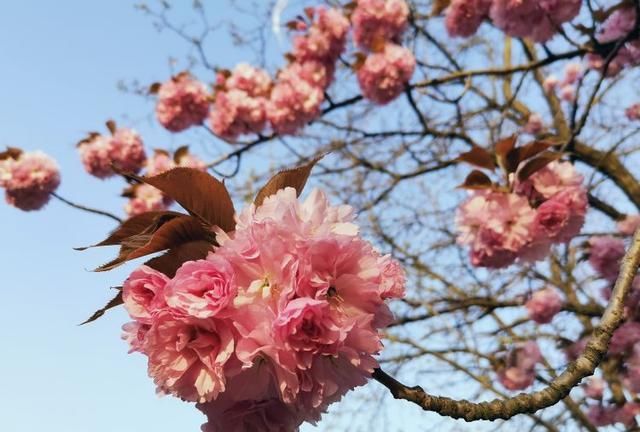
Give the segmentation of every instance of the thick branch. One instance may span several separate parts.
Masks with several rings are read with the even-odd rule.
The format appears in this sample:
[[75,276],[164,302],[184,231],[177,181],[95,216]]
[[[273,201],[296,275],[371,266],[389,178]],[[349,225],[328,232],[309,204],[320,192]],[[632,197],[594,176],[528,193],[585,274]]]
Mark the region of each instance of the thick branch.
[[543,390],[528,394],[522,393],[509,399],[495,399],[491,401],[477,403],[443,397],[429,395],[420,386],[408,387],[379,369],[374,370],[373,377],[390,390],[394,397],[412,402],[428,411],[433,411],[445,416],[468,421],[485,420],[508,419],[518,414],[532,413],[555,404],[567,396],[573,388],[579,384],[582,379],[592,374],[605,356],[612,334],[622,321],[624,303],[640,264],[640,229],[635,235],[631,246],[624,257],[620,273],[613,290],[611,298],[600,323],[595,329],[584,351],[575,361],[570,363],[565,371],[553,380]]

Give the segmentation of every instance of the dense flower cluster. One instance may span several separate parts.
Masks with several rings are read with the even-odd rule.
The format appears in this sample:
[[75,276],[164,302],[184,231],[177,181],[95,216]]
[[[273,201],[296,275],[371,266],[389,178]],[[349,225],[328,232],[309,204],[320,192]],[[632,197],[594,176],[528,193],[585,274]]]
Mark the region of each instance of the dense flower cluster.
[[516,345],[503,356],[501,364],[498,366],[497,373],[499,381],[507,390],[522,390],[532,385],[535,379],[535,366],[542,358],[539,348],[536,342],[532,341],[527,342]]
[[195,79],[188,72],[183,72],[173,77],[169,80],[161,84],[157,92],[156,116],[159,122],[167,129],[172,132],[180,132],[192,126],[202,124],[206,118],[209,112],[209,93],[205,85]]
[[561,311],[564,304],[564,301],[556,289],[550,287],[534,292],[530,299],[526,302],[525,306],[528,312],[529,317],[538,324],[545,324],[551,322],[554,316]]
[[235,139],[238,135],[259,132],[266,126],[266,104],[272,85],[271,79],[265,71],[246,64],[242,63],[237,65],[226,80],[218,83],[220,89],[216,92],[214,108],[211,112],[209,121],[212,129],[218,136],[231,140]]
[[112,135],[108,136],[99,134],[92,134],[86,139],[82,141],[78,144],[78,150],[80,154],[82,162],[87,172],[92,175],[99,178],[106,178],[115,174],[112,168],[112,164],[123,171],[138,173],[143,166],[146,160],[146,156],[142,140],[139,134],[134,130],[127,128],[118,128],[113,131]]
[[[625,38],[634,29],[636,17],[635,7],[625,7],[616,9],[607,19],[603,24],[596,38],[602,44],[612,43]],[[609,62],[607,70],[607,75],[611,76],[616,75],[624,68],[634,66],[640,64],[640,39],[633,39],[625,43],[619,48],[615,57]],[[605,63],[605,59],[597,54],[589,54],[588,59],[589,65],[594,69],[603,70]]]
[[351,21],[353,26],[353,35],[356,45],[364,49],[372,49],[375,44],[379,41],[397,41],[405,30],[408,22],[409,8],[405,0],[358,0],[355,8],[351,17]]
[[149,373],[162,392],[171,393],[185,400],[199,402],[198,406],[209,418],[204,431],[292,431],[303,421],[317,421],[328,405],[338,400],[351,388],[364,384],[377,364],[373,357],[382,347],[378,330],[393,318],[384,300],[403,296],[404,274],[399,264],[388,256],[382,256],[367,242],[361,239],[353,222],[353,210],[347,206],[332,207],[322,192],[314,190],[304,202],[298,201],[294,188],[286,188],[267,198],[260,207],[250,206],[236,217],[236,231],[228,233],[217,232],[219,247],[205,259],[185,262],[171,279],[144,265],[130,275],[123,287],[123,300],[133,322],[124,326],[125,338],[133,350],[148,356]]
[[53,159],[41,152],[24,152],[18,151],[15,155],[0,160],[0,187],[5,188],[5,199],[8,204],[25,211],[37,210],[43,207],[49,200],[52,192],[56,190],[60,183],[59,167]]
[[459,234],[458,243],[471,246],[470,254],[471,262],[474,266],[498,268],[508,266],[518,258],[527,261],[542,259],[548,252],[553,243],[566,243],[578,234],[583,224],[587,206],[587,197],[586,190],[582,185],[583,179],[570,162],[552,162],[532,175],[525,181],[516,184],[513,192],[492,189],[474,190],[469,198],[459,207],[456,218]]
[[320,106],[324,100],[324,91],[329,86],[333,79],[336,61],[345,48],[347,33],[349,29],[349,22],[343,14],[337,9],[327,9],[320,6],[312,10],[313,23],[305,29],[305,33],[294,36],[292,57],[293,61],[279,73],[268,104],[267,113],[268,119],[274,131],[280,134],[293,134],[320,114]]
[[445,21],[448,32],[452,36],[469,37],[475,33],[484,19],[490,18],[494,25],[509,35],[515,37],[530,38],[538,42],[543,42],[552,38],[562,24],[571,20],[578,15],[582,2],[581,0],[453,0],[448,8]]
[[382,51],[372,53],[368,55],[362,66],[358,69],[357,74],[358,79],[363,95],[368,99],[379,104],[385,104],[395,99],[403,90],[405,85],[410,79],[414,72],[416,63],[412,52],[406,48],[391,43],[387,43]]
[[135,185],[127,195],[130,199],[124,206],[126,214],[130,217],[150,211],[157,211],[166,210],[173,202],[173,201],[156,188],[147,184],[138,184],[140,185]]
[[352,16],[352,21],[354,28],[354,39],[356,44],[369,51],[365,59],[356,66],[358,81],[364,97],[378,104],[387,104],[399,96],[414,73],[416,62],[413,52],[397,44],[406,26],[408,13],[408,6],[404,0],[359,0]]

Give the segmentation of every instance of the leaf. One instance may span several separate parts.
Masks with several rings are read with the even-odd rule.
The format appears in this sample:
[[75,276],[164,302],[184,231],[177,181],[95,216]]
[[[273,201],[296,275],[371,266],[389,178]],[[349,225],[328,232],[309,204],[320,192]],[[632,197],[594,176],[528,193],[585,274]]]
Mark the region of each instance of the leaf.
[[103,316],[106,311],[119,305],[123,303],[122,292],[123,291],[119,290],[118,294],[112,299],[102,308],[96,311],[93,315],[79,325],[84,325],[94,321]]
[[543,168],[550,163],[561,158],[563,153],[556,153],[548,152],[543,154],[528,161],[518,173],[518,178],[521,182],[527,179],[533,174]]
[[493,185],[491,179],[484,173],[478,170],[473,170],[466,178],[463,184],[459,186],[459,188],[468,189],[482,189],[491,188]]
[[521,147],[515,149],[510,152],[507,157],[507,171],[511,173],[516,171],[522,162],[535,156],[558,144],[551,140],[542,140],[540,141],[533,141]]
[[451,0],[434,0],[432,6],[431,16],[433,17],[438,16],[448,7],[450,6]]
[[96,244],[90,246],[74,248],[75,250],[82,251],[89,248],[114,245],[119,245],[124,240],[130,237],[140,234],[152,226],[157,225],[160,218],[161,218],[168,222],[169,218],[181,216],[180,213],[168,211],[153,211],[140,214],[132,217],[123,222],[119,227],[112,231],[106,239]]
[[313,159],[308,163],[289,170],[280,171],[269,180],[259,191],[254,201],[256,207],[260,206],[266,198],[274,194],[279,190],[287,187],[291,187],[295,188],[298,196],[300,195],[304,187],[313,167],[325,155],[322,155]]
[[355,71],[357,71],[363,66],[365,62],[367,57],[364,53],[360,52],[356,52],[354,55],[355,59],[354,64],[353,62],[352,69]]
[[4,160],[11,159],[17,160],[23,152],[21,149],[13,147],[7,147],[7,151],[0,152],[0,161]]
[[182,244],[168,251],[162,255],[153,258],[145,263],[147,265],[171,278],[174,276],[177,270],[184,262],[193,260],[204,259],[212,249],[212,244],[205,241],[194,241]]
[[140,177],[131,173],[122,173],[128,177],[155,187],[177,202],[191,214],[210,226],[218,226],[226,232],[232,231],[235,227],[233,203],[224,184],[207,173],[196,169],[184,167],[177,167],[152,177]]
[[498,157],[505,157],[514,147],[517,140],[516,134],[511,136],[503,139],[499,141],[495,144],[495,152]]
[[189,154],[189,145],[185,145],[180,147],[174,152],[173,159],[173,161],[177,164],[179,163],[181,159]]
[[164,223],[152,232],[145,232],[129,237],[121,242],[122,245],[118,257],[94,270],[100,272],[110,270],[128,261],[147,255],[165,250],[174,248],[186,243],[197,240],[208,241],[213,241],[213,234],[207,231],[195,217],[184,215],[172,219]]
[[456,160],[468,163],[477,166],[491,170],[495,169],[495,162],[494,157],[491,153],[484,149],[478,146],[473,146],[471,150],[461,154]]
[[148,91],[149,94],[157,94],[162,84],[157,82],[153,83],[149,86]]
[[106,126],[112,135],[116,133],[117,127],[116,122],[113,120],[109,120],[106,122]]

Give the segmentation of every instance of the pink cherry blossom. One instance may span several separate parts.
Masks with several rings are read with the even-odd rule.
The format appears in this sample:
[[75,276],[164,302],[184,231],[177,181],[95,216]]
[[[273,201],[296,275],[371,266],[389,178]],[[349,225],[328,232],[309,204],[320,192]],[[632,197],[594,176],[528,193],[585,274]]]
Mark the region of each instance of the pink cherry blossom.
[[16,159],[10,158],[0,162],[1,166],[0,173],[2,180],[1,186],[5,188],[5,199],[8,204],[24,211],[39,210],[49,201],[51,194],[56,190],[60,183],[59,167],[53,159],[40,151],[33,152],[23,152]]
[[258,97],[268,97],[272,84],[271,78],[266,71],[255,67],[245,63],[239,63],[233,70],[225,82],[226,89],[230,90],[234,89],[244,91],[248,96],[253,98]]
[[609,344],[609,354],[621,354],[631,350],[637,342],[640,342],[640,323],[629,321],[624,323],[614,331]]
[[217,320],[198,320],[178,318],[169,312],[162,312],[153,317],[153,322],[145,337],[141,349],[144,354],[148,356],[148,371],[161,391],[173,394],[187,401],[205,402],[215,399],[219,393],[225,391],[225,373],[224,366],[231,357],[234,349],[234,339],[231,329],[227,323]]
[[174,160],[170,157],[169,153],[163,150],[156,150],[153,156],[147,159],[145,166],[146,174],[148,176],[154,176],[160,174],[173,168],[176,166]]
[[556,289],[549,287],[538,291],[536,291],[526,303],[525,306],[531,319],[537,323],[542,324],[549,323],[557,313],[561,311],[564,304],[564,301]]
[[560,98],[565,101],[568,102],[575,102],[576,98],[576,89],[573,85],[567,84],[568,85],[563,85],[560,89]]
[[544,90],[548,93],[556,90],[556,89],[559,84],[559,79],[554,75],[548,75],[543,82],[543,86]]
[[280,134],[293,134],[302,128],[309,122],[316,118],[320,113],[320,107],[324,99],[324,95],[323,88],[317,85],[312,84],[307,80],[305,75],[301,75],[290,73],[278,79],[272,91],[270,99],[268,102],[266,111],[268,119],[274,131]]
[[575,170],[574,166],[569,162],[561,162],[555,161],[550,163],[532,175],[524,182],[516,185],[516,190],[519,194],[523,194],[533,200],[541,200],[550,198],[554,195],[570,187],[582,187],[583,176]]
[[476,33],[483,21],[488,15],[492,0],[453,0],[446,12],[445,25],[450,36],[469,37]]
[[527,122],[523,128],[524,132],[535,135],[539,133],[543,130],[544,126],[543,120],[540,114],[536,113],[532,113],[527,120]]
[[[473,191],[468,199],[461,204],[456,215],[456,223],[459,234],[458,243],[471,246],[471,260],[473,265],[499,268],[511,264],[515,259],[518,253],[532,238],[532,233],[536,212],[530,206],[526,198],[511,193],[492,191]],[[492,218],[487,218],[486,214],[491,214]]]
[[202,124],[208,115],[209,107],[209,94],[205,85],[195,79],[189,73],[181,73],[172,78],[161,85],[157,93],[158,100],[156,107],[156,115],[159,122],[171,132],[180,132],[192,126]]
[[634,215],[630,215],[626,216],[623,220],[617,223],[617,228],[620,233],[624,235],[633,235],[638,228],[640,228],[640,214],[636,214]]
[[625,247],[622,239],[606,236],[598,236],[589,238],[589,262],[596,272],[606,279],[611,281],[615,280],[618,274],[622,258],[625,252]]
[[504,364],[498,371],[498,378],[502,385],[509,390],[522,390],[532,385],[535,379],[535,366],[542,358],[538,345],[534,341],[529,341],[515,346],[505,355]]
[[305,33],[295,36],[293,40],[293,56],[297,62],[303,62],[311,60],[329,64],[333,64],[344,50],[346,41],[346,36],[349,26],[349,22],[338,9],[327,9],[323,7],[316,7],[314,11],[315,20]]
[[87,173],[99,178],[106,178],[114,175],[111,165],[112,161],[111,156],[111,141],[110,137],[97,134],[89,138],[89,140],[79,144],[78,149],[84,167]]
[[[601,43],[613,43],[626,37],[634,28],[636,15],[634,7],[623,7],[615,10],[605,21],[595,38]],[[618,49],[617,54],[609,63],[607,71],[607,76],[615,76],[626,66],[632,66],[640,64],[640,39],[634,39],[625,43]],[[589,58],[589,67],[603,71],[605,64],[604,58],[597,54],[592,54]]]
[[163,274],[143,264],[128,277],[123,286],[122,293],[124,305],[131,317],[141,323],[151,324],[153,315],[166,306],[165,295],[164,290],[169,278]]
[[640,103],[637,103],[630,106],[625,110],[625,114],[627,118],[631,121],[633,121],[640,120]]
[[207,171],[207,167],[205,162],[196,156],[190,153],[185,154],[181,155],[177,158],[177,166],[182,167],[186,167],[196,169],[205,172]]
[[266,124],[266,99],[262,97],[252,97],[246,92],[242,90],[233,89],[225,92],[219,92],[216,96],[215,103],[209,119],[211,128],[215,134],[225,139],[232,140],[243,134],[258,133],[262,131]]
[[563,86],[575,84],[583,75],[583,69],[581,63],[571,62],[566,65],[564,71],[564,77],[562,81]]
[[99,178],[104,178],[109,177],[115,174],[112,168],[112,164],[119,169],[124,171],[136,173],[142,168],[146,160],[146,156],[141,137],[136,131],[126,128],[117,128],[111,136],[96,135],[90,136],[88,140],[81,143],[78,147],[84,167],[88,173]]
[[397,42],[407,26],[409,12],[409,8],[405,0],[358,0],[357,5],[351,17],[354,34],[354,40],[359,47],[370,49],[376,41],[393,41]]
[[535,236],[545,237],[555,242],[563,243],[569,241],[579,233],[583,225],[587,208],[587,197],[586,190],[582,187],[567,187],[544,202],[537,208],[535,222]]
[[144,324],[138,321],[132,321],[134,322],[129,322],[123,325],[122,329],[123,331],[122,335],[122,339],[129,345],[129,353],[142,352],[145,339],[147,333],[150,328],[150,324]]
[[175,276],[167,285],[165,291],[166,300],[168,305],[182,313],[193,317],[200,318],[220,317],[224,314],[225,310],[232,302],[237,292],[237,287],[235,283],[235,275],[230,263],[220,256],[211,253],[207,259],[187,262],[178,269]]
[[405,48],[391,43],[387,43],[382,51],[368,55],[364,63],[357,71],[357,77],[364,97],[378,104],[385,104],[390,102],[399,96],[404,89],[406,84],[412,77],[416,63],[412,52]]
[[606,386],[606,382],[602,378],[598,377],[591,377],[589,379],[584,387],[585,396],[589,398],[596,399],[602,399],[604,391]]

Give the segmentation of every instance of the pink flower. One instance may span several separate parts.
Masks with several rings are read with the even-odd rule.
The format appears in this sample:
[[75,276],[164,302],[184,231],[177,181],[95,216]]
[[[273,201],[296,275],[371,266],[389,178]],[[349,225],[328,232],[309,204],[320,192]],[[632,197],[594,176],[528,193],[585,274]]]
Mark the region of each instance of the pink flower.
[[156,150],[151,158],[148,159],[145,166],[146,170],[146,176],[154,176],[162,173],[171,169],[175,167],[176,165],[172,158],[170,157],[169,153],[163,150]]
[[631,353],[627,358],[625,362],[625,366],[626,372],[624,376],[623,381],[626,387],[632,392],[637,393],[640,391],[640,344],[636,343],[632,348]]
[[622,354],[632,349],[635,344],[640,341],[640,323],[630,321],[624,323],[614,331],[609,344],[609,349],[608,353],[615,355],[618,354]]
[[579,233],[584,223],[585,214],[587,209],[587,197],[586,190],[582,187],[567,187],[567,188],[553,196],[541,204],[537,209],[535,221],[536,236],[546,237],[555,242],[568,242]]
[[602,378],[596,377],[590,377],[587,383],[584,387],[585,396],[589,398],[596,399],[602,399],[606,383]]
[[412,77],[415,67],[415,59],[411,51],[403,47],[391,43],[387,43],[382,51],[368,55],[363,65],[358,69],[357,74],[358,81],[364,97],[378,104],[386,104],[397,98],[404,89],[406,84]]
[[232,140],[243,134],[259,133],[264,129],[266,122],[266,114],[265,109],[266,103],[266,99],[259,97],[252,97],[244,91],[233,89],[225,92],[221,92],[216,95],[215,104],[210,116],[210,125],[215,134],[225,139]]
[[582,187],[583,176],[576,171],[573,165],[569,162],[562,162],[554,161],[532,175],[524,182],[516,185],[516,192],[524,195],[533,200],[538,200],[547,199],[568,188],[573,187]]
[[124,305],[131,317],[141,323],[150,324],[152,320],[153,315],[166,306],[164,291],[169,278],[163,274],[145,265],[143,265],[133,272],[124,283],[122,292],[123,296]]
[[560,98],[563,100],[567,102],[575,102],[576,98],[576,88],[572,85],[563,85],[560,89]]
[[539,324],[545,324],[551,322],[554,316],[561,311],[564,304],[564,300],[554,288],[549,287],[535,292],[526,303],[525,306],[531,319]]
[[405,273],[399,262],[391,257],[389,254],[378,258],[378,265],[381,269],[381,297],[385,299],[390,298],[400,298],[404,297],[405,291],[405,285],[406,281],[405,277]]
[[[515,194],[492,191],[473,191],[471,195],[459,208],[456,215],[456,224],[459,232],[458,243],[471,246],[471,260],[473,265],[500,268],[512,263],[521,249],[531,241],[534,224],[535,212],[530,206],[526,198]],[[489,213],[492,218],[486,218]]]
[[541,116],[536,113],[532,113],[527,120],[527,122],[523,128],[524,132],[535,135],[541,132],[544,126],[543,120]]
[[587,417],[592,424],[597,427],[601,427],[610,425],[615,423],[614,416],[614,407],[605,407],[599,404],[590,407],[587,412]]
[[[611,43],[624,38],[634,29],[636,15],[634,7],[623,7],[615,10],[606,20],[603,24],[596,38],[600,43]],[[626,66],[632,66],[640,64],[640,40],[635,39],[625,43],[619,49],[615,58],[610,61],[607,71],[607,76],[615,76]],[[603,58],[596,54],[592,54],[589,58],[589,67],[603,71],[605,63]]]
[[267,72],[259,68],[257,68],[245,63],[239,63],[234,69],[229,77],[225,82],[226,89],[230,90],[234,89],[244,91],[248,96],[253,98],[258,97],[268,97],[268,95],[272,85],[272,81]]
[[160,391],[173,394],[185,400],[203,402],[215,399],[219,393],[225,391],[225,365],[232,355],[234,348],[234,340],[231,330],[227,324],[218,320],[193,320],[176,318],[169,312],[162,312],[154,316],[152,325],[145,337],[141,352],[148,356],[149,375],[153,378]]
[[522,390],[532,385],[535,379],[535,366],[542,358],[538,345],[532,341],[517,345],[506,354],[504,365],[498,371],[498,378],[502,385],[509,390]]
[[625,114],[627,118],[631,121],[640,120],[640,103],[637,103],[630,106],[625,110]]
[[599,236],[589,238],[590,251],[589,252],[589,262],[596,272],[606,279],[612,281],[616,279],[618,274],[622,258],[625,252],[625,247],[622,239],[606,236]]
[[450,36],[468,37],[474,35],[481,24],[488,15],[492,0],[453,0],[447,10],[445,21],[446,28]]
[[640,228],[640,214],[636,214],[634,215],[630,215],[626,216],[624,220],[618,222],[617,225],[618,230],[621,234],[628,235],[633,235],[638,228]]
[[314,12],[315,20],[305,34],[297,35],[293,41],[293,56],[297,62],[316,61],[329,65],[333,65],[345,48],[346,36],[349,27],[349,23],[339,9],[327,9],[323,7],[315,7]]
[[354,34],[354,39],[357,45],[361,47],[370,49],[377,40],[382,41],[393,41],[397,42],[406,27],[409,13],[409,8],[405,0],[358,0],[357,5],[351,17]]
[[293,134],[317,117],[320,113],[320,106],[324,100],[324,93],[322,87],[310,83],[305,75],[298,75],[292,73],[279,77],[274,87],[267,105],[266,113],[273,130],[280,134]]
[[85,170],[90,174],[100,178],[106,178],[115,174],[111,166],[114,165],[119,169],[124,171],[136,173],[140,171],[146,160],[146,156],[140,135],[132,129],[124,128],[119,128],[109,137],[97,134],[90,137],[89,140],[82,142],[78,147]]
[[557,87],[559,83],[559,79],[554,75],[550,75],[544,79],[543,86],[544,90],[548,93],[555,90]]
[[133,191],[133,195],[125,206],[125,211],[129,217],[151,211],[159,211],[166,210],[173,202],[170,198],[165,196],[159,189],[147,184],[134,185]]
[[184,72],[175,76],[161,85],[157,93],[158,99],[156,107],[156,115],[159,122],[167,129],[172,132],[180,132],[192,126],[202,124],[208,115],[209,107],[209,95],[205,85],[195,79],[188,73]]
[[181,167],[185,167],[197,169],[201,171],[207,171],[207,167],[204,161],[194,155],[188,153],[178,157],[177,165]]
[[165,292],[167,304],[181,313],[198,318],[220,317],[232,302],[237,292],[234,271],[229,262],[220,256],[210,253],[206,260],[189,261],[185,263],[177,270],[176,274],[167,286]]
[[563,86],[576,84],[575,83],[582,77],[583,73],[582,64],[573,62],[569,63],[565,66],[564,73],[564,78],[562,82]]
[[1,162],[2,166],[0,173],[2,180],[1,184],[5,189],[5,199],[8,204],[24,211],[40,210],[49,200],[51,195],[60,184],[60,175],[57,163],[52,158],[39,151],[34,152],[22,152],[17,159],[8,159]]

